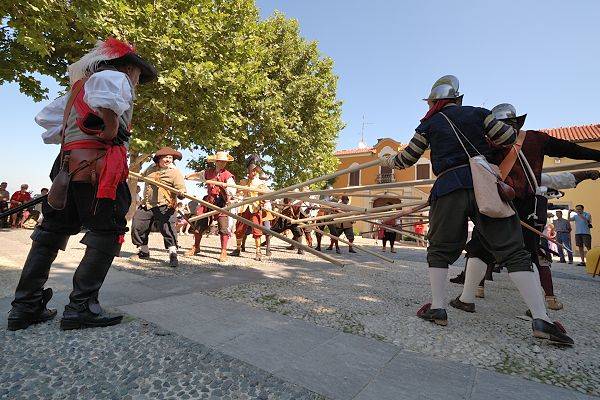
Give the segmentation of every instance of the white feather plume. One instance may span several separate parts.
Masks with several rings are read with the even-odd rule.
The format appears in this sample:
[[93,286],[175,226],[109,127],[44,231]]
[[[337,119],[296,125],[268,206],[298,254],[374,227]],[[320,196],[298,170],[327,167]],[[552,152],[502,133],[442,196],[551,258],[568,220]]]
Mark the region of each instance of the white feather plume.
[[104,45],[104,41],[99,40],[91,51],[83,56],[81,59],[73,63],[68,66],[68,73],[71,86],[76,82],[94,72],[98,67],[101,62],[109,60],[110,56],[106,52]]

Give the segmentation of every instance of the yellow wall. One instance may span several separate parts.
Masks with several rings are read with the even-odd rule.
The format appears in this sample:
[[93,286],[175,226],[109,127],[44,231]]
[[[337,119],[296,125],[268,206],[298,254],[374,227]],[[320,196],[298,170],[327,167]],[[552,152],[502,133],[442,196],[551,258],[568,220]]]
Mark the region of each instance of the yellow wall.
[[[338,156],[340,160],[338,170],[347,168],[356,163],[361,164],[378,159],[381,151],[388,147],[395,152],[399,152],[400,143],[390,138],[386,138],[379,141],[372,150],[368,150],[364,153]],[[360,185],[368,185],[377,184],[377,177],[380,172],[380,167],[376,166],[361,170],[360,181]],[[366,197],[350,196],[350,204],[362,207],[371,207],[373,201],[377,198],[376,194],[383,194],[383,190],[367,192],[374,197]],[[411,181],[416,179],[416,166],[411,167],[403,170],[394,170],[395,181]],[[399,188],[395,189],[388,189],[387,192],[402,195],[427,197],[428,191],[423,192],[412,188]],[[343,188],[349,186],[349,174],[339,176],[333,185],[334,188]],[[371,229],[370,224],[362,222],[358,222],[354,225],[361,231],[367,231]],[[429,151],[426,151],[423,157],[429,159]]]
[[[574,209],[576,204],[581,204],[585,206],[585,211],[589,212],[592,216],[593,227],[591,231],[592,237],[592,243],[593,247],[600,246],[600,181],[584,181],[574,189],[563,190],[566,195],[560,199],[551,201],[554,204],[566,204]],[[556,163],[554,158],[546,157],[544,161],[544,167],[551,167],[576,164],[587,162],[582,160],[560,159],[560,163]],[[581,143],[580,145],[598,150],[600,150],[600,142],[593,142],[589,143]],[[573,233],[575,227],[573,225]],[[574,246],[574,238],[572,243]]]

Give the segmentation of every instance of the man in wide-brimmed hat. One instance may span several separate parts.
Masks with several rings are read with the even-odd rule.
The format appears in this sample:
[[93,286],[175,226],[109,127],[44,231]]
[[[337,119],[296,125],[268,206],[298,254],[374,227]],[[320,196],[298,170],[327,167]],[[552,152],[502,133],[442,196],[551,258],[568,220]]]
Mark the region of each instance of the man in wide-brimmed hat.
[[[267,189],[265,182],[261,177],[262,170],[260,166],[261,160],[259,156],[255,155],[251,155],[246,159],[247,178],[242,180],[240,184],[249,188],[248,190],[244,190],[238,191],[238,200],[249,197],[253,197],[257,196]],[[254,202],[254,203],[243,205],[238,208],[238,214],[258,225],[262,225],[262,218],[263,210],[261,202]],[[242,242],[246,234],[247,225],[240,221],[236,223],[235,235],[236,233],[236,249],[232,253],[233,256],[240,256]],[[261,260],[261,251],[260,247],[261,243],[262,231],[256,228],[252,228],[251,233],[255,242],[255,260]],[[251,190],[256,188],[258,191]]]
[[33,243],[21,275],[8,319],[8,330],[24,329],[30,325],[52,319],[57,311],[45,308],[52,295],[51,288],[44,289],[51,266],[60,249],[64,250],[70,235],[78,234],[84,225],[87,231],[81,241],[87,248],[73,278],[73,288],[61,322],[61,329],[73,329],[114,325],[121,322],[122,316],[105,314],[98,302],[99,291],[115,256],[119,253],[127,229],[125,217],[132,199],[126,181],[128,173],[126,144],[129,139],[136,85],[154,80],[157,76],[155,68],[137,54],[133,46],[116,38],[98,42],[92,50],[67,68],[71,86],[69,92],[46,107],[36,117],[36,122],[47,130],[42,135],[45,143],[61,144],[61,151],[51,172],[53,183],[48,200],[42,204],[44,219],[32,234]]
[[[235,179],[233,174],[226,169],[227,164],[235,159],[225,151],[220,151],[215,154],[207,157],[207,162],[214,163],[214,167],[210,167],[202,171],[187,175],[186,179],[202,181],[217,181],[224,184],[235,185]],[[236,195],[236,189],[232,187],[221,186],[210,183],[206,183],[207,194],[203,200],[223,208]],[[224,214],[218,214],[216,218],[219,230],[221,250],[219,261],[223,262],[227,260],[227,244],[230,236],[229,223],[229,217]],[[203,232],[212,224],[213,217],[201,219],[193,223],[196,230],[194,234],[195,241],[193,247],[185,254],[190,255],[198,254],[200,250],[200,243]],[[203,206],[198,206],[196,210],[190,210],[193,214],[200,215],[211,210]]]
[[[178,267],[177,250],[176,215],[177,199],[173,193],[150,184],[146,183],[142,200],[133,218],[132,225],[132,243],[139,247],[138,257],[147,260],[150,256],[148,246],[148,239],[153,223],[157,223],[164,240],[164,247],[169,250],[169,266]],[[174,160],[182,160],[181,153],[169,147],[164,147],[157,151],[153,157],[154,164],[147,169],[143,174],[149,178],[163,183],[182,191],[186,190],[183,174],[174,166]]]

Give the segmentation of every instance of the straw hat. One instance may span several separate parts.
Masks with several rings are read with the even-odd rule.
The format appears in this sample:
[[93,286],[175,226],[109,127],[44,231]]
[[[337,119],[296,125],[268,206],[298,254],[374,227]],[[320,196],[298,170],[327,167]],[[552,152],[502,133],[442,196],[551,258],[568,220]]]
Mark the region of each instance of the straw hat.
[[234,157],[233,157],[226,152],[224,151],[220,151],[213,155],[209,155],[206,160],[209,162],[221,161],[230,162],[234,160]]

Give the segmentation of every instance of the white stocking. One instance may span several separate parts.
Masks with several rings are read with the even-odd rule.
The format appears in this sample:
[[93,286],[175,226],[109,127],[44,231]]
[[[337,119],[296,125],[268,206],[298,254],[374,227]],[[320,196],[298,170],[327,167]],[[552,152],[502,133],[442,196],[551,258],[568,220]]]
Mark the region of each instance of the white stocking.
[[487,264],[478,258],[468,258],[466,265],[464,288],[460,297],[460,301],[467,303],[474,303],[476,290],[479,284],[484,277],[487,270]]
[[447,281],[448,268],[436,268],[428,267],[429,275],[432,294],[432,302],[431,309],[445,308],[446,303]]

